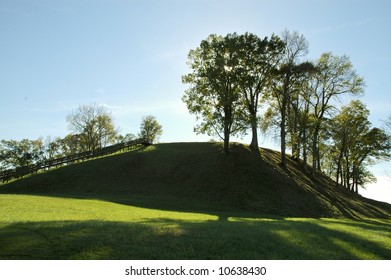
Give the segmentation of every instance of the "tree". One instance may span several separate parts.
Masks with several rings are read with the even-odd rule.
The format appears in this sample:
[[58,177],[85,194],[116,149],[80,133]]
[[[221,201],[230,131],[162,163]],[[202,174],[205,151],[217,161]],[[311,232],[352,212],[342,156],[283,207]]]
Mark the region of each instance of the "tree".
[[76,135],[70,134],[69,134],[59,141],[60,148],[62,152],[62,156],[68,156],[73,154],[78,153],[83,151],[83,148],[81,144],[82,143],[82,139],[81,135],[75,134]]
[[312,173],[314,174],[316,170],[320,170],[320,160],[319,143],[321,131],[323,128],[324,121],[333,108],[332,102],[340,96],[344,94],[351,94],[355,95],[363,92],[364,80],[356,72],[353,68],[353,66],[348,57],[344,56],[335,56],[330,53],[323,53],[315,65],[316,70],[309,80],[306,88],[310,91],[311,103],[311,114],[313,119],[312,134]]
[[117,135],[117,140],[116,138],[117,143],[123,143],[131,141],[136,139],[136,136],[134,134],[130,133],[129,133],[125,135]]
[[238,35],[236,38],[236,51],[238,56],[237,65],[234,65],[236,76],[237,74],[236,81],[239,86],[241,94],[243,97],[249,118],[250,125],[252,130],[252,138],[250,146],[253,150],[257,151],[259,150],[258,141],[258,109],[260,101],[260,96],[265,90],[267,84],[270,79],[271,71],[277,64],[280,60],[284,47],[284,43],[279,37],[274,35],[269,39],[266,37],[262,39],[255,35],[250,33],[246,33],[243,35]]
[[[296,32],[291,33],[286,30],[282,34],[282,40],[285,46],[282,59],[278,66],[273,69],[271,77],[270,88],[270,92],[274,100],[276,100],[275,104],[280,116],[280,127],[281,149],[281,164],[286,168],[286,143],[287,123],[291,125],[292,136],[296,136],[297,124],[298,115],[294,114],[289,114],[289,112],[298,113],[298,109],[293,107],[298,105],[294,97],[298,95],[298,91],[301,81],[300,77],[307,72],[312,71],[313,65],[309,62],[299,63],[300,59],[308,53],[308,43],[302,34],[301,36]],[[288,122],[289,116],[292,116],[292,121]],[[295,110],[290,110],[292,106]]]
[[198,121],[201,119],[201,123],[194,128],[195,132],[200,133],[205,133],[211,136],[219,136],[224,142],[224,152],[229,153],[230,135],[244,134],[248,127],[249,119],[245,111],[245,107],[240,96],[240,89],[237,82],[238,61],[237,42],[237,35],[235,34],[229,34],[224,37],[215,35],[211,35],[206,39],[201,42],[200,46],[194,50],[190,50],[188,57],[188,64],[191,69],[191,73],[182,76],[182,82],[191,86],[187,89],[182,99],[186,104],[189,112],[196,115]]
[[62,139],[58,137],[57,137],[54,139],[53,140],[51,136],[48,136],[45,141],[44,146],[44,158],[45,160],[49,160],[60,157],[63,155],[63,152],[61,148],[61,143]]
[[44,149],[42,138],[38,138],[37,140],[24,139],[20,141],[12,140],[2,140],[0,143],[0,156],[1,164],[4,169],[12,168],[16,168],[26,166],[37,163],[43,161]]
[[147,143],[152,144],[159,139],[163,132],[162,127],[157,121],[155,117],[150,115],[143,117],[143,118],[141,123],[139,137],[145,140]]
[[330,148],[328,155],[336,165],[335,175],[337,184],[340,183],[347,188],[358,193],[358,185],[362,186],[367,182],[371,182],[374,177],[367,168],[370,165],[376,160],[384,159],[390,151],[391,145],[390,141],[386,134],[383,130],[376,128],[371,128],[371,124],[369,120],[369,112],[364,104],[357,100],[353,100],[346,106],[342,107],[341,111],[338,115],[334,117],[329,128],[330,133],[333,143]]
[[78,109],[67,116],[67,120],[69,128],[74,134],[79,136],[79,140],[83,151],[93,151],[115,141],[115,137],[117,133],[114,127],[113,119],[103,106],[99,106],[95,103],[93,104],[80,106]]
[[335,163],[337,167],[336,174],[336,179],[337,185],[340,181],[345,187],[349,186],[351,171],[351,163],[352,149],[357,145],[356,141],[361,141],[363,136],[369,131],[370,122],[368,121],[369,112],[360,101],[354,100],[347,106],[342,107],[341,112],[333,119],[329,128],[331,136],[333,140],[333,148],[330,150],[334,152]]
[[299,71],[290,99],[290,104],[288,112],[288,128],[290,136],[290,145],[292,149],[292,157],[296,160],[302,159],[302,165],[305,170],[307,167],[308,150],[310,150],[309,144],[310,134],[310,129],[313,119],[310,113],[311,101],[311,94],[308,88],[308,81],[316,70],[316,69],[312,63],[305,62],[298,66],[298,67],[303,69]]
[[388,158],[391,150],[391,144],[390,139],[385,132],[381,129],[376,127],[371,129],[360,139],[362,141],[357,141],[356,146],[353,147],[352,156],[353,161],[352,166],[352,185],[351,189],[358,193],[358,186],[362,186],[368,182],[372,182],[374,177],[372,173],[367,169],[367,166],[373,165],[376,161],[383,160]]

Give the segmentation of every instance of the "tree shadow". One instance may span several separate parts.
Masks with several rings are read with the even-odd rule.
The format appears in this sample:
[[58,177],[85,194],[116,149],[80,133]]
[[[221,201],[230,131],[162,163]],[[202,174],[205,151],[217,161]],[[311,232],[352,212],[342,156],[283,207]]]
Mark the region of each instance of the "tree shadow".
[[188,221],[162,218],[152,219],[146,219],[141,222],[114,222],[98,220],[82,221],[64,221],[17,223],[2,227],[0,231],[0,259],[275,259],[279,260],[286,259],[391,259],[391,246],[385,247],[370,239],[364,239],[352,233],[331,229],[310,221],[275,220],[271,219],[259,220],[231,220],[226,217],[222,217],[217,220],[199,221]]
[[[365,217],[380,218],[390,218],[391,208],[390,204],[365,198],[337,184],[328,177],[322,173],[318,173],[316,177],[309,174],[304,171],[299,163],[287,157],[288,164],[287,168],[282,168],[282,171],[286,173],[290,178],[296,182],[298,186],[304,185],[311,186],[311,188],[307,189],[317,197],[325,201],[330,205],[338,212],[339,212],[341,217],[352,219],[359,220]],[[338,216],[335,212],[330,214]]]

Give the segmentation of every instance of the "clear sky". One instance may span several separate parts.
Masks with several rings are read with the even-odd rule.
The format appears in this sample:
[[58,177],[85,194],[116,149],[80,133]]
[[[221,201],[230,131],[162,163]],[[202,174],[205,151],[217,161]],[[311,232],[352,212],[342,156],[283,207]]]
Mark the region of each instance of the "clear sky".
[[[195,118],[189,114],[181,99],[186,87],[181,82],[181,76],[189,71],[186,64],[188,50],[195,48],[211,33],[219,34],[252,32],[262,37],[280,33],[285,29],[302,33],[308,39],[310,48],[308,59],[316,59],[324,52],[331,52],[336,55],[348,55],[357,71],[366,81],[366,92],[362,100],[367,104],[373,125],[378,126],[391,114],[391,102],[389,85],[391,56],[391,1],[385,0],[321,0],[271,1],[257,0],[163,0],[0,0],[0,139],[15,139],[64,136],[68,133],[66,116],[79,106],[94,103],[106,106],[113,114],[116,124],[123,134],[130,132],[137,134],[142,115],[153,114],[163,126],[162,142],[201,141],[209,140],[209,136],[198,136],[193,133]],[[368,192],[362,194],[391,203],[391,180],[384,171],[391,173],[391,163],[375,165],[373,169],[380,182],[368,188]],[[278,147],[267,138],[261,144]],[[250,142],[246,137],[243,142]]]

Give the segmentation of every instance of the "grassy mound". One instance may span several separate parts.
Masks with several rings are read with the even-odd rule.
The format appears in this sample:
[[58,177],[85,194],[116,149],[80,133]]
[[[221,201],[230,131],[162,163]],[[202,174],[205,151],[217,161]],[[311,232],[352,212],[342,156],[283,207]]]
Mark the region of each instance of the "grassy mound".
[[123,204],[163,210],[187,211],[207,213],[211,211],[238,211],[250,214],[275,215],[287,217],[335,217],[358,218],[364,217],[381,218],[391,218],[391,205],[363,198],[337,186],[326,177],[321,176],[315,181],[303,172],[296,162],[288,160],[288,169],[283,169],[278,165],[279,153],[263,149],[259,154],[251,152],[245,145],[233,144],[231,155],[222,154],[220,144],[206,143],[172,143],[170,144],[161,144],[134,151],[102,158],[68,166],[15,181],[0,187],[0,193],[25,194],[36,194],[49,196],[99,199]]

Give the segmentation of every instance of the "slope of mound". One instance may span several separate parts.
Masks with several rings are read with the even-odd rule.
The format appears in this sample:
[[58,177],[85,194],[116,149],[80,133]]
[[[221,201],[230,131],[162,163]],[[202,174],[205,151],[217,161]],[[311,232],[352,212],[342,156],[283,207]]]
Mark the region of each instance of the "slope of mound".
[[147,147],[139,150],[102,158],[68,166],[15,181],[0,187],[0,193],[38,194],[47,196],[86,197],[113,201],[126,204],[137,204],[145,207],[175,210],[179,207],[188,210],[203,211],[226,210],[240,210],[258,214],[297,217],[373,217],[386,218],[391,217],[391,205],[363,198],[337,186],[324,175],[315,180],[303,173],[296,162],[288,160],[288,169],[282,169],[278,164],[279,153],[264,149],[258,154],[251,152],[245,145],[233,144],[231,155],[222,154],[220,144],[206,143],[170,143]]

